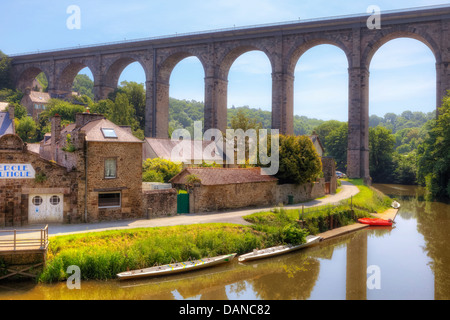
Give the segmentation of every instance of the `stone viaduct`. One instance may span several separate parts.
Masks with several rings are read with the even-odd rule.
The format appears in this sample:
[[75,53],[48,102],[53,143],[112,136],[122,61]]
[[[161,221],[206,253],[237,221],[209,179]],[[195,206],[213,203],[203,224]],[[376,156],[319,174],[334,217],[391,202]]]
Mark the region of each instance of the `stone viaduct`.
[[139,61],[146,73],[146,121],[145,134],[149,137],[167,137],[169,112],[169,82],[172,70],[182,60],[191,56],[197,57],[203,65],[205,76],[205,129],[216,128],[225,131],[227,123],[227,103],[228,73],[234,61],[241,55],[249,51],[258,50],[264,52],[270,61],[272,69],[272,127],[284,134],[293,134],[294,70],[299,59],[308,50],[323,43],[333,45],[343,50],[348,60],[349,81],[348,85],[349,107],[348,176],[369,179],[369,147],[368,134],[369,104],[369,70],[372,57],[382,45],[393,39],[406,37],[419,40],[429,47],[436,59],[437,107],[450,86],[450,5],[382,13],[380,29],[368,29],[367,24],[369,14],[294,22],[281,24],[214,31],[100,45],[13,56],[13,71],[16,87],[23,89],[31,86],[32,81],[41,71],[46,74],[49,84],[49,93],[55,95],[70,92],[74,78],[82,68],[89,67],[94,77],[94,91],[96,99],[105,99],[117,86],[121,72],[131,63]]

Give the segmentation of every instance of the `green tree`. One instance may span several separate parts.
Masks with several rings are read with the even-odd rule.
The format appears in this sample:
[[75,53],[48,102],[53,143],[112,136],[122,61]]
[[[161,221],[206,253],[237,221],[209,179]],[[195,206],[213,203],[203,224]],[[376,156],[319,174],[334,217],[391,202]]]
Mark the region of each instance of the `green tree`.
[[450,109],[450,91],[448,91],[447,96],[444,98],[442,106],[439,110],[439,115],[437,119],[430,122],[428,136],[423,143],[418,149],[418,179],[421,184],[425,185],[431,199],[442,198],[450,198]]
[[114,104],[111,109],[108,117],[111,121],[118,125],[131,125],[135,124],[134,113],[134,109],[130,104],[127,95],[123,93],[118,93],[115,100]]
[[345,172],[347,167],[347,159],[348,137],[348,123],[341,123],[339,127],[330,132],[326,137],[326,141],[325,154],[327,156],[333,157],[336,162],[336,169]]
[[32,142],[36,141],[36,134],[37,126],[35,122],[32,118],[27,116],[19,120],[16,120],[16,134],[25,142]]
[[244,132],[250,129],[253,129],[258,130],[263,128],[262,124],[256,120],[256,119],[249,116],[247,112],[244,111],[244,109],[238,109],[236,113],[232,116],[231,121],[231,128],[235,130],[240,129],[242,129]]
[[26,107],[18,103],[9,103],[8,109],[11,106],[15,107],[14,108],[14,117],[18,119],[21,119],[27,116],[27,112],[28,114]]
[[138,122],[139,128],[143,129],[145,126],[145,116],[146,98],[146,94],[144,84],[140,84],[135,82],[122,81],[120,89],[119,87],[119,92],[124,93],[127,95],[129,102],[134,109],[135,113],[135,118]]
[[148,159],[144,161],[143,166],[143,182],[164,182],[168,183],[171,179],[181,172],[182,168],[182,164],[173,162],[168,160],[159,158],[153,159]]
[[283,183],[287,183],[302,184],[315,181],[322,171],[322,165],[321,160],[311,140],[305,136],[288,136],[280,135],[279,161],[280,161],[279,171],[276,177]]
[[23,98],[23,93],[19,90],[18,89],[14,90],[5,88],[0,90],[0,101],[4,102],[15,103],[20,103],[22,98]]
[[[36,78],[36,79],[42,88],[43,93],[48,91],[48,81],[44,72],[41,72]],[[36,91],[38,91],[37,89]]]
[[94,93],[93,91],[94,87],[94,83],[89,77],[89,76],[83,74],[79,74],[75,77],[72,88],[73,91],[78,93],[81,95],[85,95],[94,100]]
[[369,150],[370,174],[374,181],[375,182],[389,182],[393,180],[394,164],[393,157],[394,153],[395,139],[390,130],[389,129],[379,126],[378,127],[369,129]]
[[1,51],[0,52],[0,89],[5,89],[3,88],[12,89],[11,69],[11,65],[12,59],[10,58]]
[[394,170],[394,175],[392,181],[393,182],[398,184],[402,184],[413,185],[417,183],[417,159],[416,161],[417,156],[415,151],[405,154],[399,154],[395,152],[393,156]]
[[105,116],[111,113],[111,111],[114,107],[114,102],[108,99],[104,99],[106,100],[101,100],[93,104],[91,108],[90,106],[90,110],[92,113],[96,113],[105,115]]

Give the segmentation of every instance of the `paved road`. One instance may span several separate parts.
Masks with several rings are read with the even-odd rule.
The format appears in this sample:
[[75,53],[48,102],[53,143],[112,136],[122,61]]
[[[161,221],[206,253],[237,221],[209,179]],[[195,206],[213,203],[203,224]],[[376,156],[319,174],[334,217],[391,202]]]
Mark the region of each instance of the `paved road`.
[[[198,214],[178,215],[173,217],[159,218],[147,220],[134,220],[111,222],[105,222],[90,224],[64,225],[49,225],[49,235],[51,236],[67,234],[71,234],[112,230],[139,228],[158,227],[210,223],[225,223],[248,224],[242,217],[256,212],[267,211],[274,207],[265,207],[263,208],[253,208],[249,209],[232,211],[211,213]],[[342,180],[342,189],[339,193],[298,205],[286,205],[285,208],[290,209],[299,209],[303,206],[306,208],[334,203],[347,199],[359,193],[359,189],[355,186],[348,182]],[[38,228],[41,226],[33,226],[33,228]],[[21,229],[28,229],[26,227]]]

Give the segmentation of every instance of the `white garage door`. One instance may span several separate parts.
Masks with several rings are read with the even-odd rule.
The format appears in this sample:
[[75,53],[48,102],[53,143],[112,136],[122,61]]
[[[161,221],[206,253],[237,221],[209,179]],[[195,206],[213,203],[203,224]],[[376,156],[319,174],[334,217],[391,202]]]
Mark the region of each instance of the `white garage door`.
[[28,217],[29,223],[63,223],[63,206],[64,208],[63,194],[50,194],[42,195],[36,194],[29,196],[29,208]]

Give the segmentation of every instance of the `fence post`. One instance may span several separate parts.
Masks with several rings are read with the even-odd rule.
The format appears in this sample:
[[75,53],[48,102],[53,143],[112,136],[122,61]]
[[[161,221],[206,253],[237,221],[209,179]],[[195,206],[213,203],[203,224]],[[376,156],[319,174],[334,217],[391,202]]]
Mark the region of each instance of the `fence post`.
[[14,230],[14,251],[16,251],[16,230]]

